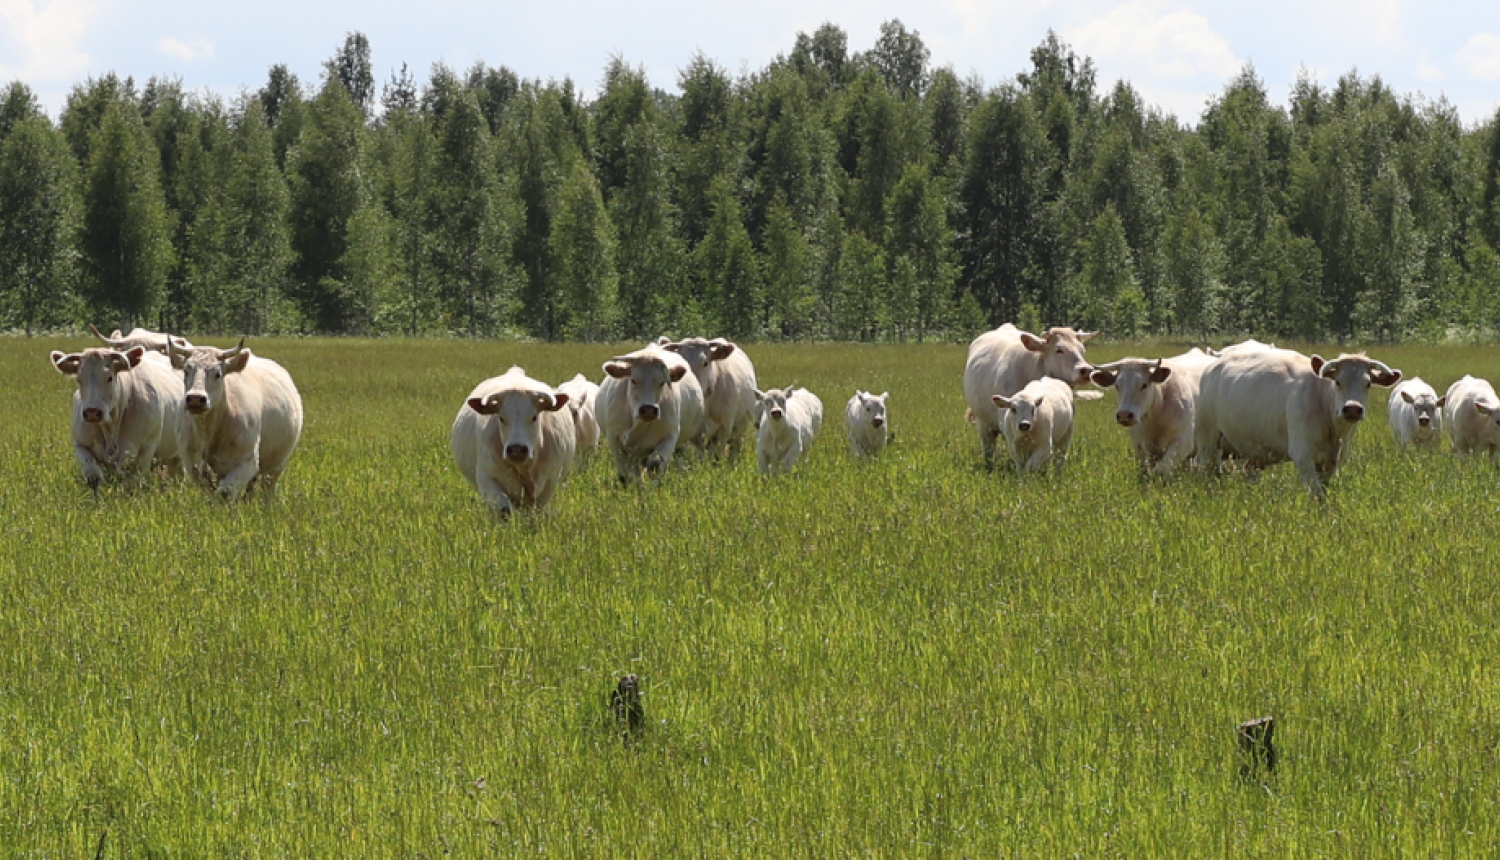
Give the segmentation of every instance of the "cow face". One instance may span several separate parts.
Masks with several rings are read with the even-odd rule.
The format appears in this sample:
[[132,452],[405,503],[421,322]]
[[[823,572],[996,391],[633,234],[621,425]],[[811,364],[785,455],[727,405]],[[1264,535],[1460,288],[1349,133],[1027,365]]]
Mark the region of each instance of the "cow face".
[[1364,416],[1370,384],[1377,384],[1386,387],[1395,385],[1401,378],[1401,372],[1362,355],[1343,355],[1332,361],[1327,361],[1314,354],[1311,358],[1312,369],[1319,377],[1332,383],[1335,390],[1335,396],[1332,400],[1333,419],[1352,423],[1360,421]]
[[169,350],[173,365],[183,371],[185,397],[184,407],[191,415],[205,415],[224,401],[225,379],[228,374],[241,372],[247,366],[252,354],[250,350],[243,348],[243,338],[240,345],[230,350],[221,350],[213,348],[196,348],[189,351],[176,348],[175,344],[169,344]]
[[634,419],[648,422],[657,420],[661,414],[661,404],[668,386],[682,379],[689,370],[686,364],[674,356],[670,364],[661,352],[656,355],[635,353],[627,356],[618,356],[603,366],[604,371],[613,378],[628,380],[628,398]]
[[146,350],[140,346],[124,351],[95,348],[85,350],[81,353],[65,354],[56,350],[51,353],[51,360],[59,372],[76,378],[79,386],[79,414],[84,421],[92,424],[109,423],[116,419],[121,403],[123,386],[119,377],[139,365]]
[[1023,434],[1031,431],[1035,425],[1037,408],[1038,404],[1028,397],[1020,395],[1010,398],[1006,398],[1000,395],[993,395],[992,400],[997,407],[1003,410],[1009,410],[1015,418],[1017,430]]
[[778,426],[785,420],[786,414],[787,401],[795,396],[796,387],[794,386],[784,390],[772,389],[764,391],[757,390],[755,393],[762,421],[772,421],[774,426]]
[[1433,393],[1425,392],[1415,395],[1404,389],[1398,392],[1403,401],[1412,406],[1418,425],[1423,428],[1440,426],[1440,411],[1446,402],[1446,396],[1439,397]]
[[1098,332],[1077,332],[1067,327],[1054,327],[1047,330],[1043,338],[1025,332],[1021,334],[1022,343],[1028,350],[1038,354],[1041,360],[1044,374],[1074,385],[1086,383],[1093,369],[1084,357],[1085,348],[1084,343],[1095,336]]
[[478,414],[495,417],[499,426],[500,452],[505,460],[517,465],[529,464],[540,451],[542,437],[540,415],[544,412],[555,411],[566,406],[570,399],[567,394],[523,389],[511,389],[481,397],[470,398],[466,404]]
[[700,384],[705,398],[712,395],[714,382],[717,375],[713,363],[729,357],[737,349],[736,345],[721,338],[712,340],[701,338],[689,338],[675,342],[658,342],[662,348],[680,355],[687,363]]
[[877,395],[862,391],[856,391],[859,402],[857,408],[860,419],[878,429],[884,427],[887,419],[887,412],[888,392]]
[[1095,368],[1089,378],[1100,387],[1113,387],[1117,390],[1118,400],[1116,419],[1121,426],[1130,427],[1145,419],[1161,398],[1161,384],[1170,378],[1172,371],[1170,367],[1163,366],[1160,359],[1153,362],[1139,359],[1128,359]]

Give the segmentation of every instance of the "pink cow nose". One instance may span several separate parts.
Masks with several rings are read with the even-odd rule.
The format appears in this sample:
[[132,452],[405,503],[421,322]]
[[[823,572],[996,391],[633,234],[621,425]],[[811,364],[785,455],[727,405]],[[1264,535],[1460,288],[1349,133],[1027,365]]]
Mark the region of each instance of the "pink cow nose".
[[529,447],[525,445],[514,444],[506,446],[505,455],[508,460],[519,463],[528,461],[531,457],[531,453]]
[[648,421],[653,421],[657,419],[659,415],[659,407],[655,405],[646,404],[648,405],[641,405],[638,410],[638,414],[641,419]]
[[1362,419],[1364,411],[1363,405],[1355,402],[1345,403],[1342,409],[1342,414],[1343,418],[1349,421],[1358,421]]
[[103,413],[101,409],[95,408],[86,408],[82,411],[82,415],[85,421],[91,423],[97,423],[103,420]]
[[1137,421],[1133,413],[1129,411],[1119,411],[1116,415],[1117,422],[1121,425],[1127,427],[1133,426]]

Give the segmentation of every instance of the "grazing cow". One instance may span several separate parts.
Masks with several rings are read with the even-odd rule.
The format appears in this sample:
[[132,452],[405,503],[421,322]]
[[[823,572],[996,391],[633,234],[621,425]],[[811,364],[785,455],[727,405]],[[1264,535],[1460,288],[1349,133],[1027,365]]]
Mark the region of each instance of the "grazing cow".
[[1398,444],[1405,446],[1413,444],[1424,446],[1436,445],[1441,437],[1442,410],[1447,398],[1438,396],[1431,386],[1419,378],[1413,378],[1402,382],[1393,389],[1388,404],[1389,421]]
[[581,373],[556,388],[557,392],[567,394],[567,405],[575,422],[577,453],[580,457],[590,455],[597,449],[600,437],[600,431],[595,413],[595,409],[600,386],[589,380]]
[[971,343],[964,375],[964,391],[970,414],[980,438],[986,464],[992,463],[997,438],[1002,431],[1003,416],[992,400],[993,396],[1011,397],[1034,380],[1050,377],[1074,386],[1087,382],[1092,368],[1084,358],[1085,342],[1095,336],[1098,332],[1078,332],[1066,327],[1049,328],[1041,337],[1023,331],[1008,323],[999,328],[981,335]]
[[[110,337],[104,337],[95,326],[90,325],[90,329],[97,338],[106,345],[114,349],[124,351],[139,345],[149,351],[165,356],[168,352],[167,344],[168,335],[151,331],[137,327],[127,335],[122,335],[119,329],[114,330]],[[179,349],[192,349],[193,345],[181,336],[170,338]]]
[[243,337],[237,347],[228,350],[200,347],[185,351],[169,343],[171,363],[183,372],[184,414],[179,424],[179,446],[189,473],[207,484],[218,478],[217,492],[227,500],[236,499],[256,481],[267,499],[275,495],[277,483],[298,443],[303,423],[302,401],[293,380],[282,366],[245,348]]
[[704,424],[701,442],[703,449],[720,457],[727,451],[732,455],[737,453],[742,443],[744,433],[754,422],[756,379],[754,368],[747,354],[735,344],[721,338],[710,340],[698,337],[673,342],[664,337],[656,342],[662,348],[678,354],[688,363],[700,385],[704,401]]
[[1012,458],[1018,470],[1024,472],[1036,472],[1044,470],[1055,460],[1060,463],[1066,459],[1073,428],[1073,403],[1075,394],[1066,382],[1050,377],[1032,381],[1011,397],[996,394],[992,398],[993,406],[1002,412],[1005,438]]
[[569,471],[576,449],[575,417],[565,409],[572,397],[528,376],[521,367],[511,367],[505,374],[478,383],[459,410],[452,428],[450,440],[452,454],[461,473],[496,515],[509,515],[514,507],[543,507]]
[[1161,476],[1170,474],[1193,454],[1195,403],[1203,371],[1215,360],[1201,350],[1195,348],[1186,353],[1169,358],[1151,360],[1131,358],[1096,367],[1090,377],[1097,386],[1115,388],[1118,395],[1116,422],[1127,429],[1137,459],[1142,469],[1151,469]]
[[615,357],[603,365],[606,376],[598,394],[595,415],[605,442],[609,447],[622,485],[639,479],[643,469],[653,474],[661,473],[687,434],[700,430],[702,422],[702,391],[685,361],[676,354],[652,345],[625,355]]
[[1216,470],[1225,454],[1239,456],[1253,469],[1291,460],[1311,492],[1320,499],[1344,457],[1354,430],[1364,416],[1371,383],[1391,387],[1401,380],[1401,372],[1363,355],[1343,355],[1332,361],[1283,349],[1227,352],[1203,372],[1196,414],[1196,461],[1199,466]]
[[1490,382],[1467,375],[1451,385],[1446,393],[1444,416],[1455,452],[1461,454],[1487,452],[1493,457],[1500,458],[1500,400]]
[[878,395],[863,391],[858,391],[847,403],[845,412],[846,426],[851,451],[858,457],[867,457],[877,455],[884,451],[888,441],[887,408],[889,393],[885,392]]
[[60,373],[76,378],[78,388],[73,397],[71,432],[76,458],[84,480],[91,489],[97,489],[106,468],[129,475],[152,468],[153,461],[165,465],[169,474],[178,471],[179,455],[176,430],[182,407],[182,382],[164,359],[136,346],[126,350],[91,348],[78,353],[51,352],[51,362]]
[[823,409],[821,401],[811,392],[804,388],[792,386],[783,390],[755,391],[755,395],[763,410],[763,417],[757,433],[757,458],[761,473],[768,474],[774,471],[790,471],[799,463],[821,428]]

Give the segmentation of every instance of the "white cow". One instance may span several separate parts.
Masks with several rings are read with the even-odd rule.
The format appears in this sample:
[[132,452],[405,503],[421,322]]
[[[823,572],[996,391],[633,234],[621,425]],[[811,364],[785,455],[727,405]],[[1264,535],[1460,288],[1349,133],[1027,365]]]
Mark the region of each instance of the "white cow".
[[763,410],[763,417],[758,431],[756,452],[760,470],[763,474],[792,470],[805,455],[822,424],[823,408],[820,399],[805,388],[792,386],[783,390],[756,391],[755,395]]
[[1196,400],[1202,373],[1215,360],[1200,349],[1195,348],[1181,355],[1153,360],[1129,358],[1096,367],[1090,377],[1097,386],[1115,388],[1118,395],[1116,422],[1127,429],[1139,466],[1162,475],[1170,474],[1193,454],[1195,444],[1193,427]]
[[[124,351],[139,345],[147,350],[165,356],[168,352],[167,343],[169,335],[137,327],[127,335],[122,335],[119,329],[114,330],[110,337],[106,337],[90,324],[90,329],[97,338],[106,345],[114,349]],[[193,345],[180,336],[175,336],[170,339],[179,349],[192,349]]]
[[597,449],[600,437],[600,431],[595,413],[595,409],[600,386],[587,379],[581,372],[570,380],[558,386],[556,392],[568,394],[567,405],[575,422],[577,453],[580,456],[590,455]]
[[888,441],[887,410],[889,392],[884,392],[878,395],[858,390],[846,405],[845,416],[847,433],[851,451],[858,457],[867,457],[877,455],[884,451]]
[[1066,459],[1073,429],[1073,409],[1074,393],[1067,383],[1051,377],[1044,377],[1029,383],[1013,396],[994,395],[991,402],[1003,414],[1004,436],[1012,458],[1018,470],[1024,472],[1042,471],[1055,460],[1060,463]]
[[1217,469],[1225,453],[1243,458],[1251,469],[1291,460],[1314,496],[1322,497],[1326,483],[1332,478],[1346,453],[1353,432],[1365,413],[1370,384],[1392,387],[1401,379],[1401,372],[1363,355],[1342,355],[1331,361],[1282,349],[1227,352],[1203,372],[1197,406],[1196,425],[1196,461],[1201,468]]
[[656,342],[664,349],[678,354],[688,363],[700,385],[704,400],[704,424],[701,442],[703,449],[720,457],[727,451],[732,455],[738,453],[745,431],[754,423],[756,379],[754,367],[744,349],[722,338],[710,340],[698,337],[673,342],[664,337]]
[[1276,349],[1275,343],[1268,344],[1252,339],[1248,339],[1239,343],[1228,345],[1219,350],[1208,349],[1207,354],[1214,359],[1229,354],[1266,351]]
[[1389,399],[1388,410],[1390,424],[1398,444],[1405,446],[1415,444],[1425,446],[1436,445],[1441,437],[1442,411],[1447,396],[1439,397],[1431,386],[1418,377],[1403,381],[1394,388]]
[[1487,452],[1493,457],[1500,458],[1500,400],[1491,384],[1484,380],[1467,375],[1451,385],[1446,393],[1444,416],[1455,452],[1461,454]]
[[275,495],[277,483],[298,443],[303,423],[303,408],[300,395],[289,373],[280,365],[245,348],[243,340],[232,350],[200,347],[185,351],[169,343],[171,363],[183,372],[184,414],[179,424],[179,446],[189,473],[208,484],[218,479],[217,491],[228,500],[236,499],[256,481],[267,499]]
[[620,481],[627,484],[639,479],[643,469],[656,475],[664,470],[687,433],[702,427],[702,391],[685,361],[676,354],[652,345],[623,356],[616,356],[603,366],[606,376],[598,394],[595,414],[604,440],[611,452]]
[[50,352],[51,362],[60,373],[75,378],[79,386],[73,397],[71,429],[75,456],[86,484],[96,490],[107,468],[129,476],[151,468],[154,462],[165,465],[169,474],[177,472],[180,460],[176,430],[182,407],[182,383],[165,359],[138,346],[122,351],[92,347],[79,353]]
[[478,383],[459,410],[451,430],[450,447],[459,470],[496,515],[509,515],[514,507],[544,507],[571,467],[576,448],[575,416],[565,409],[572,397],[528,376],[521,367],[513,367],[504,374]]
[[1087,382],[1092,368],[1084,358],[1085,342],[1094,337],[1098,332],[1078,332],[1066,327],[1049,328],[1041,337],[1023,331],[1009,323],[981,335],[970,344],[964,376],[964,389],[970,415],[980,438],[986,463],[992,463],[997,438],[1002,430],[1003,415],[991,399],[996,395],[1011,397],[1033,381],[1049,376],[1074,386]]

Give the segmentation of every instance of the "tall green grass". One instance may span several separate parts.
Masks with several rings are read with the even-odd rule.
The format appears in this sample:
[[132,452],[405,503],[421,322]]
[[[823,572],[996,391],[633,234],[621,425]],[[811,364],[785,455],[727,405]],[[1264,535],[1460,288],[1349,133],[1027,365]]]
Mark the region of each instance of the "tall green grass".
[[[752,346],[761,386],[807,385],[824,399],[829,418],[810,456],[793,475],[763,480],[747,452],[734,462],[690,462],[642,488],[619,489],[605,455],[573,475],[547,511],[496,522],[452,467],[446,435],[472,384],[518,362],[539,379],[595,376],[612,347],[337,340],[267,340],[251,346],[289,367],[304,394],[308,425],[275,504],[224,505],[191,486],[108,487],[94,499],[77,476],[68,438],[69,383],[46,363],[53,342],[0,340],[0,852],[45,857],[106,857],[473,856],[1082,856],[1490,854],[1500,845],[1500,706],[1496,568],[1500,473],[1490,462],[1396,450],[1380,392],[1325,503],[1312,500],[1286,465],[1259,477],[1139,479],[1107,398],[1082,405],[1068,466],[1040,477],[980,469],[977,438],[963,420],[963,346]],[[882,460],[856,463],[842,441],[841,406],[856,388],[890,391],[894,443]],[[1465,372],[1500,379],[1493,349],[1401,347],[1371,352],[1440,389]],[[1275,715],[1282,763],[1275,777],[1241,778],[1232,732],[1240,720]],[[615,677],[640,674],[649,726],[638,740],[623,742],[606,713]],[[1098,361],[1175,346],[1096,346]]]

